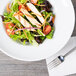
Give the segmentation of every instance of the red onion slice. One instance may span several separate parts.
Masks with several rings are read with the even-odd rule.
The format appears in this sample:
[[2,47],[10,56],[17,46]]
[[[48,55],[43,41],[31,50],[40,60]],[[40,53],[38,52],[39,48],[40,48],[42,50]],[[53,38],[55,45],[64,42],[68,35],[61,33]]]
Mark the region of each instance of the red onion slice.
[[50,18],[48,21],[49,22],[51,22],[53,17],[51,15]]
[[14,32],[27,29],[39,29],[41,28],[32,27],[28,27],[26,28],[18,29],[14,31]]
[[44,12],[46,10],[41,10],[40,13]]

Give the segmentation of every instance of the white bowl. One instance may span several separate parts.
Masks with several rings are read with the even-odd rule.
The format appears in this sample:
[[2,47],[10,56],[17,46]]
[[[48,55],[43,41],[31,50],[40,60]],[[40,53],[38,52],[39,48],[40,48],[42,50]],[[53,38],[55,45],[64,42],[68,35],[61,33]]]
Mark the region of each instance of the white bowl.
[[[7,35],[4,29],[1,18],[0,19],[0,47],[1,51],[8,55],[9,56],[16,59],[26,61],[35,61],[47,58],[51,56],[57,52],[61,49],[62,49],[69,39],[73,31],[75,20],[75,15],[73,6],[71,0],[49,0],[49,1],[52,5],[54,9],[55,15],[56,13],[55,27],[55,31],[53,39],[49,40],[51,39],[46,39],[42,44],[37,47],[33,46],[29,46],[28,44],[28,46],[24,46],[15,42],[7,36]],[[9,1],[10,0],[3,0],[1,1],[0,2],[0,14],[3,14],[3,12],[5,8],[5,7]]]

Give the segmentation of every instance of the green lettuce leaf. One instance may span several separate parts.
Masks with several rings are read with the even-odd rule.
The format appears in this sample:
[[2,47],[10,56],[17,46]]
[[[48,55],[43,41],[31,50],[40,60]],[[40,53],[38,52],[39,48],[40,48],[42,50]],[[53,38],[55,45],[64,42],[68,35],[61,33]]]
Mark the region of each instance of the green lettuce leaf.
[[54,32],[54,27],[53,27],[51,32],[47,35],[46,36],[47,39],[52,39]]
[[32,45],[37,46],[38,46],[38,44],[35,40],[33,36],[31,35],[30,31],[25,30],[26,33],[29,41]]
[[21,0],[21,3],[25,3],[27,1],[25,0]]
[[18,5],[19,7],[18,3],[15,3],[11,8],[12,11],[14,12],[18,11]]
[[44,35],[41,29],[38,29],[37,31],[41,36],[45,36],[45,33]]
[[38,0],[38,4],[40,4],[44,2],[46,0]]

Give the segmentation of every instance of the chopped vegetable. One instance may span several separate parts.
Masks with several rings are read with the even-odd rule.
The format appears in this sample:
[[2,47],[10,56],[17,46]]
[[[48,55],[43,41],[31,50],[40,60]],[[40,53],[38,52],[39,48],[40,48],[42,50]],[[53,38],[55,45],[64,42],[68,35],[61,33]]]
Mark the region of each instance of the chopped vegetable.
[[44,33],[46,35],[50,33],[51,31],[51,26],[50,25],[46,25],[44,28],[43,34]]
[[5,27],[6,25],[6,29],[10,29],[15,25],[12,23],[6,23]]
[[21,0],[21,3],[23,3],[27,2],[27,0]]
[[40,3],[46,6],[42,6],[43,10],[47,11],[48,12],[52,12],[52,6],[49,2],[49,1],[46,0],[42,3]]
[[55,20],[55,17],[53,17],[52,20],[53,24]]
[[18,9],[20,10],[22,7],[22,5],[19,5]]
[[41,28],[31,27],[27,27],[29,28],[24,28],[15,30],[14,32],[21,30],[30,29],[39,29]]
[[37,4],[38,0],[31,0],[31,3],[36,4]]
[[14,35],[14,31],[13,33],[11,29],[6,29],[6,32],[9,36],[10,34]]
[[7,11],[8,13],[12,11],[11,10],[9,7],[9,2],[7,5]]
[[43,30],[38,29],[37,31],[41,36],[45,36],[45,34],[41,31]]
[[51,31],[47,36],[46,34],[46,38],[51,39],[52,39],[54,33],[54,29],[53,27]]
[[46,1],[44,0],[38,0],[38,4],[44,3]]
[[24,44],[22,45],[27,45],[29,43],[32,45],[37,46],[42,43],[43,43],[43,42],[47,37],[47,39],[51,39],[53,37],[54,31],[55,15],[53,14],[53,10],[52,5],[48,2],[50,1],[44,0],[13,0],[13,2],[12,3],[8,3],[6,7],[6,12],[4,12],[4,15],[0,15],[2,19],[5,29],[6,32],[8,36],[19,43]]
[[13,8],[11,8],[13,12],[14,12],[18,11],[18,7],[19,7],[18,3],[16,3],[11,7]]

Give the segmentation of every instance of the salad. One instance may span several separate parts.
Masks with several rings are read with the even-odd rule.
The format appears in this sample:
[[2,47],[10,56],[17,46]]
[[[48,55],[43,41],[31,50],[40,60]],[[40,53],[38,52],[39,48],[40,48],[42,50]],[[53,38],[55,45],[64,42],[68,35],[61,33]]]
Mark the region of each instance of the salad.
[[50,1],[44,0],[15,0],[11,3],[8,3],[6,7],[6,12],[4,12],[4,15],[2,17],[3,22],[6,32],[10,38],[14,39],[13,40],[18,42],[24,45],[25,45],[29,43],[33,45],[38,45],[42,43],[43,43],[43,42],[46,38],[48,39],[52,39],[54,32],[54,28],[55,14],[54,16],[52,5],[48,2]]

